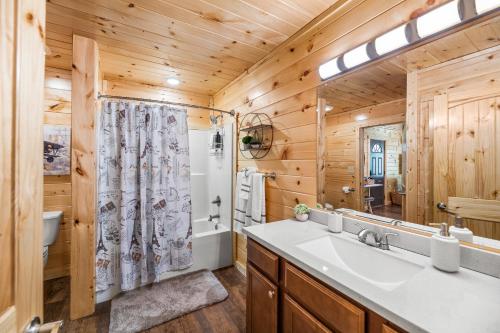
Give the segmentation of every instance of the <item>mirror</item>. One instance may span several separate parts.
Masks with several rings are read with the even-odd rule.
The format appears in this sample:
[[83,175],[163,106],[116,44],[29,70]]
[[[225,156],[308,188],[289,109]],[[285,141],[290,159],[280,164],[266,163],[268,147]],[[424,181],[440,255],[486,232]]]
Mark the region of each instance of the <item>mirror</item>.
[[[327,207],[352,209],[358,214],[408,228],[435,231],[431,224],[442,222],[455,223],[455,215],[463,216],[463,224],[474,233],[474,243],[500,249],[500,18],[497,14],[476,24],[465,26],[417,47],[372,62],[328,80],[318,88],[318,202]],[[438,203],[444,203],[439,210]]]

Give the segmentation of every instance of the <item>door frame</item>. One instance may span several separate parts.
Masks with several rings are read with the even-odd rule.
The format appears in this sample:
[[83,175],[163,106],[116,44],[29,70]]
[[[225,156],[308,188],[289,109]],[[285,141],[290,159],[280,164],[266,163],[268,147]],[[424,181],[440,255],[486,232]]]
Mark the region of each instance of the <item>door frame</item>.
[[22,332],[35,316],[43,320],[43,270],[42,247],[43,156],[42,130],[44,103],[45,39],[45,16],[46,2],[42,0],[2,0],[0,6],[0,66],[2,78],[2,87],[0,91],[0,111],[2,118],[0,133],[2,144],[0,151],[0,176],[2,187],[0,195],[0,203],[2,204],[0,242],[2,249],[0,277],[2,288],[0,295],[0,332]]
[[[368,128],[378,127],[390,125],[401,124],[403,125],[403,136],[406,136],[406,130],[405,132],[406,125],[406,121],[397,121],[399,122],[378,123],[374,125],[364,126],[359,127],[357,151],[358,159],[358,180],[359,180],[357,184],[358,188],[359,209],[357,210],[364,212],[364,190],[363,186],[364,180],[364,164],[365,160],[364,151],[365,153],[364,136],[365,130]],[[386,143],[384,146],[384,187],[387,180],[386,169]],[[402,209],[405,205],[406,196],[403,196]],[[406,177],[404,168],[402,176]],[[385,196],[385,187],[384,188],[384,198]],[[385,203],[385,197],[384,199],[384,205]]]

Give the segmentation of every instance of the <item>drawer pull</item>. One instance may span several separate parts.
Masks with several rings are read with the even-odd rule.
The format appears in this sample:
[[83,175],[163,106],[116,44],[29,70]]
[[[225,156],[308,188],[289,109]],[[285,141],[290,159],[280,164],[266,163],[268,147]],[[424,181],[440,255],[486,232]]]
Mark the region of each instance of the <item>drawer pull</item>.
[[274,294],[275,292],[271,290],[268,291],[268,296],[269,298],[273,298],[274,296]]

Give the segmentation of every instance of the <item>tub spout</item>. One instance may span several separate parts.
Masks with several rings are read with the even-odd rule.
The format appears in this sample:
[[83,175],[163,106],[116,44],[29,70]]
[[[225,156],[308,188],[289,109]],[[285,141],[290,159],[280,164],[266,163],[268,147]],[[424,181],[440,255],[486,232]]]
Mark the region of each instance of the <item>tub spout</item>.
[[220,218],[220,215],[218,214],[214,215],[209,215],[208,221],[213,221],[214,218]]

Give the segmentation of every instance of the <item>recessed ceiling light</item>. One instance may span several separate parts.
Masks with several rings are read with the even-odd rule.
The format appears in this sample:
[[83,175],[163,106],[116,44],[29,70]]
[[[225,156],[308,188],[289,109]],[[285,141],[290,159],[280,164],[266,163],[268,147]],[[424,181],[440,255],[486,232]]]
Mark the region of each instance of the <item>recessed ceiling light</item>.
[[168,78],[167,81],[168,84],[174,86],[176,86],[180,84],[180,80],[179,80],[176,78]]
[[338,65],[338,57],[337,57],[319,66],[319,74],[322,79],[326,79],[335,75],[341,72],[341,71]]
[[382,55],[390,52],[404,46],[408,44],[408,40],[407,40],[405,31],[406,27],[406,24],[398,27],[382,35],[375,39],[375,49],[378,55]]
[[418,35],[422,38],[429,36],[457,24],[461,22],[458,6],[458,0],[454,0],[423,15],[417,18],[417,27]]
[[355,120],[359,122],[363,121],[369,118],[366,115],[362,114],[360,115],[355,116]]
[[481,14],[491,10],[495,8],[500,6],[500,0],[476,0],[475,3],[476,10],[477,14]]
[[370,60],[370,59],[367,52],[367,44],[363,44],[363,45],[357,47],[345,53],[343,60],[344,60],[344,63],[347,68],[351,68],[361,64]]

